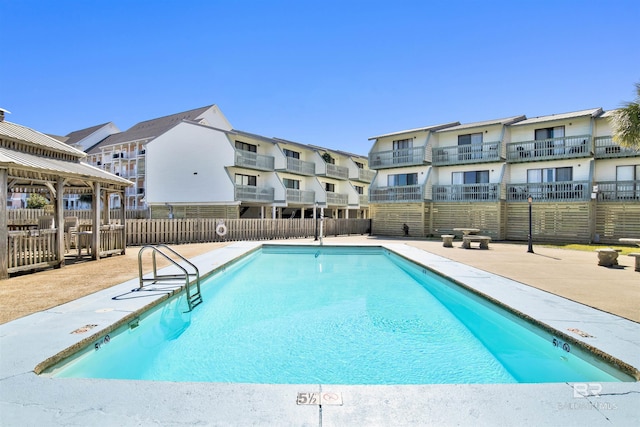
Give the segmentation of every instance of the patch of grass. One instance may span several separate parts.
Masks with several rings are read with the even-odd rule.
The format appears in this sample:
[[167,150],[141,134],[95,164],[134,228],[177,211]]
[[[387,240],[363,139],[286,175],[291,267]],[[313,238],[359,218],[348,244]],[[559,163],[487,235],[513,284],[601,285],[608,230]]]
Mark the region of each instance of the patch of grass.
[[563,244],[565,245],[544,244],[544,246],[549,247],[554,247],[563,249],[580,250],[585,251],[589,251],[593,252],[597,249],[604,248],[610,248],[614,249],[619,250],[621,255],[626,255],[630,253],[636,252],[640,252],[640,248],[620,245],[589,244]]

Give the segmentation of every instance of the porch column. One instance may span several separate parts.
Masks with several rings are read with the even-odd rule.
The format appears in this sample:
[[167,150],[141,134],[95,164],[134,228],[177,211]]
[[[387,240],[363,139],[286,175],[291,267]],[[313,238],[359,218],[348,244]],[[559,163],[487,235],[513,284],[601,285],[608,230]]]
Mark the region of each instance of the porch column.
[[272,217],[270,218],[275,219],[277,218],[276,213],[276,206],[272,206]]
[[120,204],[120,209],[119,207],[120,212],[121,224],[123,227],[123,238],[122,243],[123,241],[123,246],[121,254],[124,255],[126,252],[126,247],[127,243],[126,240],[127,236],[126,229],[126,216],[125,203],[124,194],[125,190],[124,189],[119,192]]
[[57,229],[57,256],[59,263],[59,267],[65,266],[65,260],[64,256],[65,252],[64,237],[64,209],[63,205],[64,187],[64,178],[59,177],[56,182],[56,194],[54,208],[55,206],[55,217]]
[[8,183],[8,169],[0,169],[0,279],[4,279],[8,278],[8,231],[7,214],[8,216],[7,207]]
[[349,209],[347,209],[349,208],[345,209],[345,219],[349,219]]
[[100,236],[101,214],[101,192],[102,194],[101,186],[99,182],[94,182],[93,192],[92,197],[93,202],[92,207],[92,220],[93,222],[91,239],[92,237],[92,260],[99,260],[100,258],[99,254],[100,250]]

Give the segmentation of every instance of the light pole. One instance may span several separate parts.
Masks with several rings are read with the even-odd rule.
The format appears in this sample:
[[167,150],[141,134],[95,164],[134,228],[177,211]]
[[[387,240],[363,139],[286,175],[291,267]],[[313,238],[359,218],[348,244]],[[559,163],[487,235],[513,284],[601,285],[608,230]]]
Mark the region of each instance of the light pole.
[[530,253],[534,253],[532,245],[532,197],[530,196],[528,197],[529,211],[529,223],[528,244],[528,248],[527,252]]

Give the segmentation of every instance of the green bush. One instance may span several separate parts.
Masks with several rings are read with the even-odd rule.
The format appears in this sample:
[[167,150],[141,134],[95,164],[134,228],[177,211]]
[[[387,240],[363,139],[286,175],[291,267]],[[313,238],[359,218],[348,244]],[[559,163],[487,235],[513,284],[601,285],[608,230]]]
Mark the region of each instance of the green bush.
[[27,200],[27,206],[25,206],[29,209],[41,209],[48,205],[50,203],[49,202],[45,197],[41,195],[36,193],[31,193]]

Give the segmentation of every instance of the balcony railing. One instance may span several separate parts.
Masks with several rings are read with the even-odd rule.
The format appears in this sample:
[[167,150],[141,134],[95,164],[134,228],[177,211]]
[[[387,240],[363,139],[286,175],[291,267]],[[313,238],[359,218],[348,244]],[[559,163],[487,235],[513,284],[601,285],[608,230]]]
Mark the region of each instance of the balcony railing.
[[621,201],[640,200],[640,180],[633,181],[617,181],[597,182],[597,189],[598,199],[605,201]]
[[509,184],[506,186],[507,190],[507,201],[526,201],[530,195],[534,200],[561,201],[582,201],[589,200],[591,191],[590,184],[588,181],[567,181],[565,182],[553,182],[537,183],[515,184]]
[[432,189],[433,193],[432,197],[433,201],[465,201],[463,202],[474,201],[482,202],[491,201],[497,201],[500,197],[500,185],[493,183],[485,183],[483,184],[470,184],[448,185],[434,185]]
[[291,157],[286,157],[286,164],[285,171],[296,174],[308,176],[315,176],[315,164],[311,162],[303,161],[299,159]]
[[499,161],[503,159],[500,142],[486,142],[488,143],[451,146],[432,148],[432,165],[437,166],[452,165],[473,163],[492,162]]
[[636,156],[640,156],[640,149],[633,149],[620,146],[614,142],[611,136],[606,136],[602,137],[598,137],[594,138],[595,151],[594,156],[596,158],[614,158]]
[[358,168],[358,173],[357,177],[355,177],[351,178],[358,181],[370,183],[373,179],[375,175],[376,172],[372,170],[360,168]]
[[315,192],[313,191],[300,190],[296,189],[292,189],[288,188],[286,191],[286,201],[290,203],[313,204],[315,201]]
[[261,155],[253,152],[242,150],[236,150],[235,163],[236,166],[241,167],[252,169],[268,171],[274,171],[274,156],[269,156]]
[[415,147],[403,149],[374,152],[369,154],[369,169],[378,169],[409,166],[414,165],[421,165],[426,163],[425,154],[425,147]]
[[333,164],[327,163],[326,166],[326,172],[325,176],[345,180],[347,180],[349,175],[348,167],[338,166]]
[[424,200],[423,191],[423,185],[408,185],[406,186],[397,186],[379,187],[370,189],[369,199],[370,203],[410,202],[420,202]]
[[269,202],[274,202],[274,188],[242,185],[235,185],[235,200],[242,201]]
[[343,206],[348,204],[348,195],[339,193],[328,192],[326,193],[327,199],[326,198],[327,205],[338,205]]
[[359,202],[360,206],[368,206],[369,204],[369,197],[368,195],[360,194],[359,197]]
[[585,157],[591,156],[592,150],[591,135],[579,135],[573,136],[511,143],[507,144],[507,161],[512,162],[525,162],[545,160]]

